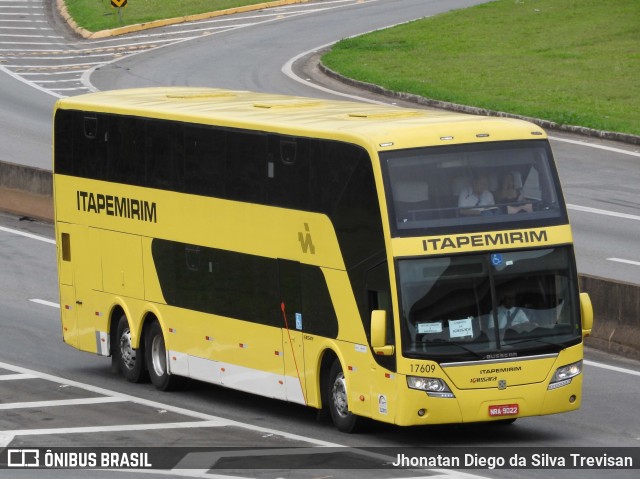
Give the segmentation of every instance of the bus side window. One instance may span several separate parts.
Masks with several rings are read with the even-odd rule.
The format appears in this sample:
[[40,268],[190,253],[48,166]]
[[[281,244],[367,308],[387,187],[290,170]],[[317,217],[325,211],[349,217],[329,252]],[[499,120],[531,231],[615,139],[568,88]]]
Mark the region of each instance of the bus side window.
[[226,138],[227,153],[226,160],[227,179],[226,184],[226,195],[228,199],[262,204],[266,203],[267,161],[267,136],[259,133],[227,131]]
[[267,171],[267,186],[268,204],[272,205],[305,210],[309,210],[309,176],[309,161],[310,141],[302,139],[293,140],[277,135],[270,135],[268,142]]
[[74,174],[82,177],[96,179],[102,179],[106,167],[107,155],[107,142],[109,138],[107,126],[107,122],[104,116],[97,116],[93,114],[91,115],[82,116],[81,123],[75,133],[74,140],[74,152],[77,156],[74,159]]
[[73,174],[74,146],[73,138],[75,118],[77,114],[74,112],[66,110],[57,110],[55,118],[54,137],[55,159],[55,173],[68,174]]
[[185,130],[185,167],[184,171],[185,189],[187,193],[225,198],[225,184],[226,132],[220,128],[186,125]]
[[157,120],[150,120],[147,125],[146,158],[145,164],[146,184],[151,187],[168,190],[183,191],[184,157],[184,141],[183,126],[179,123],[174,123]]
[[144,150],[146,129],[145,120],[129,117],[112,116],[110,120],[108,150],[108,171],[104,176],[107,181],[117,182],[140,186],[145,186]]

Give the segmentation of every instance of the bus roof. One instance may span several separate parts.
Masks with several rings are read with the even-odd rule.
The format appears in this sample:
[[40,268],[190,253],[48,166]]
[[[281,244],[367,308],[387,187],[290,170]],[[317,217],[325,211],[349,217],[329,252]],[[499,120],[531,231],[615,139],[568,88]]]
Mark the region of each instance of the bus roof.
[[380,151],[449,144],[546,138],[545,132],[538,126],[528,122],[509,118],[480,116],[442,111],[405,108],[360,102],[316,99],[303,97],[208,88],[178,87],[159,87],[116,90],[85,94],[58,100],[56,108],[119,114],[165,119],[310,137],[327,138],[354,143]]

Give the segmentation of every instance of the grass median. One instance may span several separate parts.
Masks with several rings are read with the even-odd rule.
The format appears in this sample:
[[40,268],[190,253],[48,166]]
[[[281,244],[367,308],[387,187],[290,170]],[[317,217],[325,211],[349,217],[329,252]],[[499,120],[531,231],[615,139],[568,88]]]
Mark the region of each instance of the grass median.
[[322,60],[326,66],[348,77],[382,86],[392,90],[416,94],[424,97],[550,120],[558,123],[640,135],[640,0],[616,0],[615,4],[598,0],[498,0],[475,7],[424,19],[340,42]]
[[111,6],[111,0],[63,0],[70,15],[78,25],[87,30],[93,32],[135,24],[150,22],[157,20],[175,18],[266,3],[274,0],[132,0],[128,0],[127,5],[120,10]]

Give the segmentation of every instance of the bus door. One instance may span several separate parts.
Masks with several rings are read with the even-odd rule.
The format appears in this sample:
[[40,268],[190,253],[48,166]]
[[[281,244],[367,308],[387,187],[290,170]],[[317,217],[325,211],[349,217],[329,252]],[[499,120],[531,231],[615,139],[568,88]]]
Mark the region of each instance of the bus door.
[[287,401],[306,404],[306,394],[303,333],[304,319],[302,314],[301,285],[300,263],[287,260],[278,260],[279,272],[280,305],[283,339],[284,370],[285,376]]
[[58,261],[60,285],[60,303],[63,335],[64,341],[70,345],[79,349],[93,352],[97,350],[93,319],[87,303],[91,289],[88,277],[93,264],[91,260],[92,242],[90,238],[90,229],[86,226],[64,223],[58,223]]

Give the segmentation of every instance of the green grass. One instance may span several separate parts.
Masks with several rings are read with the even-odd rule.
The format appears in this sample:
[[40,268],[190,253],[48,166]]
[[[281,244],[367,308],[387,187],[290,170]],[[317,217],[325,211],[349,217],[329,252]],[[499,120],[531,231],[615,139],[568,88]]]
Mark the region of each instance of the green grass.
[[392,90],[411,93],[430,98],[550,120],[560,123],[640,135],[640,0],[617,0],[613,2],[598,0],[499,0],[483,5],[413,22],[340,42],[322,60],[326,66],[348,77],[380,85]]
[[122,23],[119,19],[116,8],[111,7],[111,0],[65,0],[65,4],[69,13],[79,26],[92,32],[162,19],[167,19],[239,7],[264,3],[270,0],[128,0],[127,6],[122,9]]

